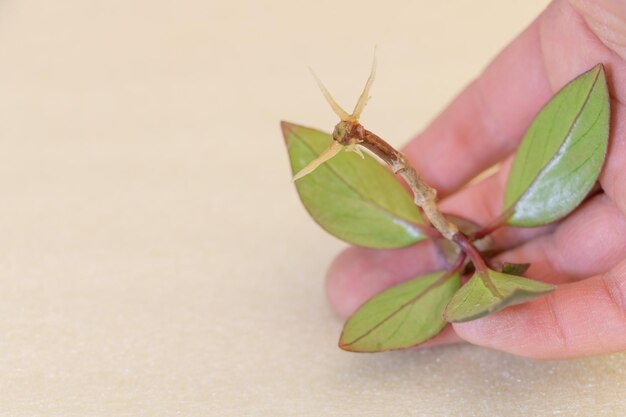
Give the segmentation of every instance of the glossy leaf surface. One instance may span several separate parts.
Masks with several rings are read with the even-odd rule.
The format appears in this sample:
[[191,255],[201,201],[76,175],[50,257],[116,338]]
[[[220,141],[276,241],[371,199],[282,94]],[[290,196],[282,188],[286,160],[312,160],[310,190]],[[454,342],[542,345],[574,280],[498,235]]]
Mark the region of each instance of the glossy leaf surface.
[[444,317],[447,322],[463,322],[473,320],[502,309],[508,306],[522,303],[537,297],[550,293],[555,287],[549,284],[499,272],[488,270],[488,274],[495,287],[502,297],[495,296],[485,285],[483,281],[477,273],[455,294],[445,309]]
[[[394,176],[371,156],[367,155],[362,159],[356,154],[343,151],[303,178],[295,182],[301,201],[314,220],[331,234],[349,243],[367,247],[384,248],[405,247],[425,238],[419,227],[423,222],[420,211],[414,204],[408,193]],[[290,159],[292,172],[298,172],[327,148],[331,141],[330,135],[316,130],[282,122],[282,127]]]
[[507,224],[517,226],[535,226],[547,224],[564,217],[579,205],[595,183],[602,167],[606,154],[609,132],[609,98],[604,69],[600,64],[568,84],[557,93],[538,114],[527,131],[515,157],[505,192],[504,211],[510,213]]
[[410,280],[395,286],[373,297],[363,305],[347,320],[340,339],[339,346],[345,350],[359,352],[376,352],[395,349],[407,348],[423,342],[438,334],[447,323],[441,318],[444,308],[460,285],[460,278],[458,274],[451,275],[442,283],[436,283],[437,279],[442,277],[446,273],[441,271]]

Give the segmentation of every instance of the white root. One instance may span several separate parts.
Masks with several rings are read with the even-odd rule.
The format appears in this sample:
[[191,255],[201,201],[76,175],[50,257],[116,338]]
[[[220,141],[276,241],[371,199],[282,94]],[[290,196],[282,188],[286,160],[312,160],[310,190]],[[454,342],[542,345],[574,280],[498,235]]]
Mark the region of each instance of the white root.
[[376,73],[376,55],[374,54],[371,71],[364,88],[356,104],[351,116],[355,120],[359,119],[363,110],[367,103],[370,97],[369,94],[370,88],[374,81]]
[[317,76],[311,68],[309,69],[320,89],[326,100],[329,104],[336,115],[343,121],[348,120],[352,120],[352,116],[342,109],[339,105],[334,99],[330,93]]
[[332,141],[330,146],[322,153],[303,168],[299,172],[294,175],[293,180],[294,182],[299,179],[307,175],[312,172],[322,164],[329,160],[340,152],[344,147],[344,146],[335,141]]

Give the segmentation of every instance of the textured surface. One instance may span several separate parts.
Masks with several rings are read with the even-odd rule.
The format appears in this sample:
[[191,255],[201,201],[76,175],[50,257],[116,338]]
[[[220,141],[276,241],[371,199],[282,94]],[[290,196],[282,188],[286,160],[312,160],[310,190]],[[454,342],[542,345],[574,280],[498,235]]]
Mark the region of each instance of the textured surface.
[[[307,216],[290,181],[288,161],[278,123],[281,118],[330,130],[335,121],[305,67],[312,64],[342,104],[351,107],[369,70],[373,43],[379,46],[379,77],[363,121],[398,145],[418,130],[517,32],[543,7],[544,1],[504,2],[494,0],[431,2],[389,1],[365,10],[360,2],[320,1],[297,7],[294,2],[158,1],[4,1],[0,3],[0,236],[0,416],[155,416],[348,416],[352,415],[439,416],[619,415],[624,409],[626,355],[561,362],[537,362],[468,346],[374,355],[349,354],[336,348],[341,323],[325,305],[322,274],[341,244],[324,233]],[[346,28],[344,15],[363,25]]]

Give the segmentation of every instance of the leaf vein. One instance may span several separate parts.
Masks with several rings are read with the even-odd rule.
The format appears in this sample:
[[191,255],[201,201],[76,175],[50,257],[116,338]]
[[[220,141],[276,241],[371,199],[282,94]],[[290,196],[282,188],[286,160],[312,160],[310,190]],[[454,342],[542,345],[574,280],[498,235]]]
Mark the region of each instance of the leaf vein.
[[[391,212],[367,196],[366,196],[346,180],[333,168],[329,164],[325,164],[325,167],[360,198],[364,202],[378,210],[388,217],[391,218],[396,218],[406,222],[410,226],[416,229],[421,234],[423,234],[418,225],[416,225],[414,220],[408,219],[401,215],[400,214]],[[317,152],[296,133],[292,131],[292,135],[298,139],[308,150],[317,156]]]
[[[563,148],[568,145],[567,140],[564,140],[552,158],[550,158],[540,171],[537,174],[530,184],[526,189],[517,199],[510,207],[515,207],[528,193],[534,186],[538,180],[555,159]],[[586,106],[595,88],[598,79],[601,71],[598,71],[588,92],[569,129],[564,138],[568,138],[571,134],[572,130],[576,124],[576,122],[580,117]]]

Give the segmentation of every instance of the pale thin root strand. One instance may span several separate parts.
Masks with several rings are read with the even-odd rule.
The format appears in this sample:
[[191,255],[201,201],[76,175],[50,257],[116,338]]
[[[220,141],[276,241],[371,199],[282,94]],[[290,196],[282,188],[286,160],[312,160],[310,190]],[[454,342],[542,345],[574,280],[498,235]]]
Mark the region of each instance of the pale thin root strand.
[[338,154],[344,147],[344,146],[337,142],[333,140],[329,147],[316,158],[309,163],[296,174],[295,174],[292,181],[296,181],[301,178],[309,174],[319,167],[320,165],[329,160]]
[[359,119],[363,110],[367,103],[370,97],[369,94],[370,89],[374,81],[376,73],[376,66],[377,62],[376,58],[376,54],[374,54],[371,70],[369,76],[362,92],[355,106],[352,116],[355,120]]
[[342,109],[329,92],[311,68],[309,68],[321,91],[327,101],[337,116],[343,121],[352,120],[352,116]]
[[364,155],[362,151],[358,145],[358,143],[350,143],[350,144],[346,146],[346,151],[349,152],[353,152],[360,156],[362,160],[363,158],[364,160]]

